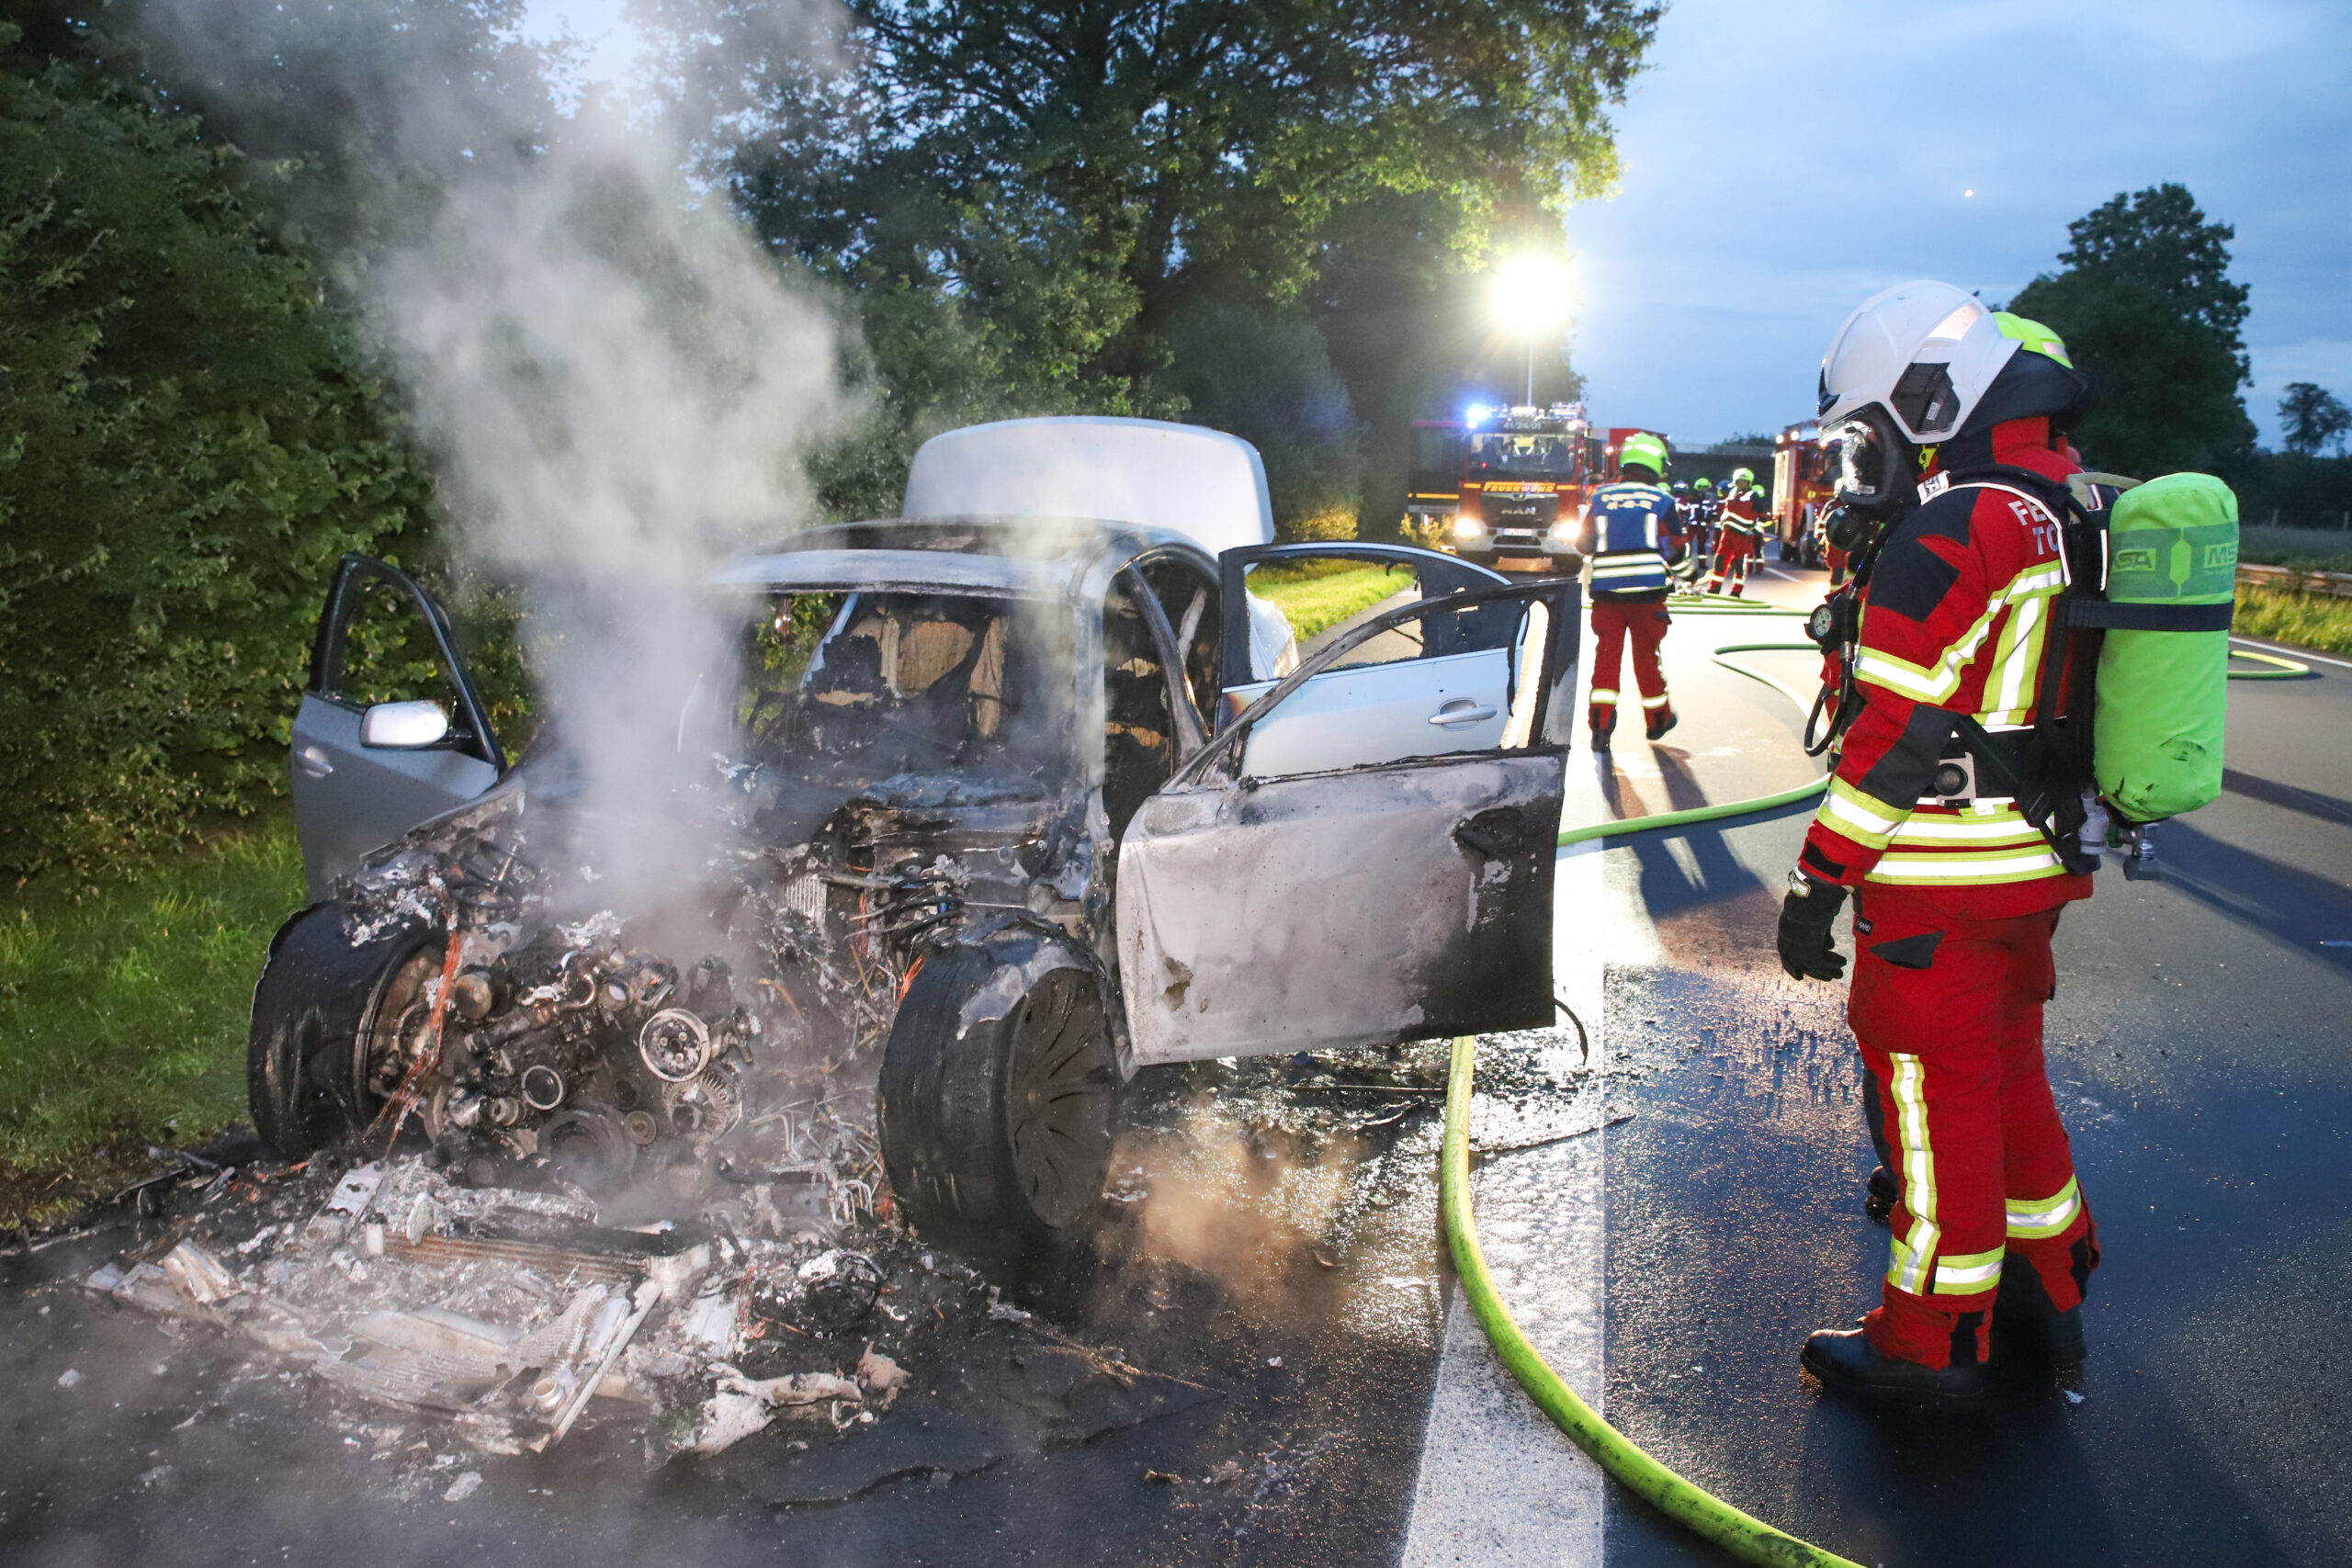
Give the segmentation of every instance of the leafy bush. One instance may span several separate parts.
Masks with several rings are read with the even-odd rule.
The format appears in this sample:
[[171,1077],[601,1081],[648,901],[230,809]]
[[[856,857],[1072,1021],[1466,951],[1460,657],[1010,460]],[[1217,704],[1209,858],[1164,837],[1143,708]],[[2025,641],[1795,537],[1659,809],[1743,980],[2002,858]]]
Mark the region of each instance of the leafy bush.
[[0,786],[12,807],[0,819],[0,866],[23,874],[62,861],[86,870],[128,849],[149,849],[186,835],[202,813],[246,812],[280,789],[283,750],[323,585],[339,554],[393,542],[424,513],[428,481],[406,456],[312,269],[271,237],[238,197],[234,154],[206,144],[197,127],[84,67],[20,54],[16,28],[0,25]]
[[2244,636],[2340,655],[2352,655],[2352,600],[2240,587],[2237,591],[2233,630]]
[[1354,507],[1347,505],[1335,505],[1290,520],[1280,531],[1284,539],[1302,542],[1331,542],[1354,540],[1358,536],[1358,518]]
[[1401,542],[1410,546],[1431,550],[1442,549],[1451,542],[1453,535],[1451,520],[1443,515],[1407,516],[1399,527]]

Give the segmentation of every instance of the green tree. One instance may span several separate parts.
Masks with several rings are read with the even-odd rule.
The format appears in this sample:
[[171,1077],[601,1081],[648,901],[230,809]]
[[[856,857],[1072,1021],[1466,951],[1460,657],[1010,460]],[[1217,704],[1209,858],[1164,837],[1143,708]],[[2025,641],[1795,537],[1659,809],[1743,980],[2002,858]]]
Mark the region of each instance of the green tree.
[[2039,276],[2012,300],[2007,309],[2052,326],[2064,339],[2075,364],[2096,377],[2102,400],[2076,434],[2081,448],[2098,467],[2143,476],[2180,469],[2226,471],[2241,465],[2256,435],[2239,389],[2250,378],[2241,331],[2247,310],[2248,289],[2227,276],[2233,227],[2209,221],[2186,186],[2169,183],[2113,198],[2068,226],[2072,243],[2059,257],[2066,270]]
[[[1367,0],[1057,0],[1043,6],[1009,0],[854,0],[817,40],[756,0],[639,0],[670,43],[669,100],[763,239],[900,316],[930,308],[967,322],[912,365],[876,346],[876,373],[887,386],[933,376],[956,353],[976,355],[944,380],[993,386],[1004,411],[1173,412],[1212,373],[1180,364],[1186,342],[1222,355],[1222,334],[1182,327],[1237,310],[1328,327],[1353,284],[1374,282],[1383,246],[1407,258],[1374,284],[1386,299],[1443,299],[1501,239],[1558,231],[1551,208],[1609,186],[1616,169],[1607,114],[1641,62],[1661,7],[1636,0],[1459,0],[1439,6]],[[1361,344],[1328,352],[1357,401],[1398,402],[1396,386],[1425,378],[1418,344],[1384,355]],[[1366,211],[1408,216],[1405,229],[1351,220]],[[908,406],[900,428],[919,434],[925,411]]]
[[1361,491],[1362,429],[1343,383],[1311,318],[1300,311],[1207,303],[1182,312],[1169,333],[1170,367],[1159,383],[1186,400],[1187,418],[1249,439],[1261,452],[1276,507],[1276,526],[1286,535],[1344,513],[1351,533]]
[[[521,37],[525,0],[337,0],[333,4],[253,5],[243,0],[130,0],[120,19],[100,13],[93,34],[105,51],[153,87],[162,105],[197,116],[211,132],[232,139],[251,169],[267,169],[271,182],[261,205],[273,216],[292,221],[295,240],[344,271],[417,230],[454,175],[497,159],[528,158],[544,146],[560,119],[554,92],[571,58],[560,49],[532,44]],[[72,0],[17,0],[51,7]]]
[[287,733],[323,581],[344,549],[381,547],[413,527],[427,500],[426,482],[390,434],[379,396],[314,275],[238,197],[236,155],[204,140],[196,125],[89,64],[27,50],[16,27],[0,23],[0,864],[25,873],[62,859],[84,863],[184,832],[205,812],[245,810],[280,787]]
[[2287,452],[2305,457],[2316,457],[2331,446],[2341,450],[2346,432],[2352,432],[2352,412],[2330,391],[2312,382],[2290,383],[2278,406]]

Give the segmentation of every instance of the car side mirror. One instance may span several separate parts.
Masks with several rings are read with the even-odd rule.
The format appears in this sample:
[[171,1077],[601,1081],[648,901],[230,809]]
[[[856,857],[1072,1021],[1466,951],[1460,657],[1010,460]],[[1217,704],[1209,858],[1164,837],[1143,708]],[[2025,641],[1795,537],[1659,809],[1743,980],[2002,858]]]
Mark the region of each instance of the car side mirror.
[[429,699],[373,704],[362,716],[359,739],[361,746],[379,749],[416,750],[436,746],[448,738],[451,727],[448,714],[439,703]]

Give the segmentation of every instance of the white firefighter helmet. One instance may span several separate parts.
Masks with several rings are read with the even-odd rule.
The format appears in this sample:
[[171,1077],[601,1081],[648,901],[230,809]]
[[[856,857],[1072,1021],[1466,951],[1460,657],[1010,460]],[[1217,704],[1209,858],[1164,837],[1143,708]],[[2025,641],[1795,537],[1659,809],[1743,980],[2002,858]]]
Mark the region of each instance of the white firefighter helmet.
[[[1959,432],[2002,369],[2032,335],[2048,336],[2046,330],[1993,311],[1972,295],[1950,284],[1921,279],[1898,285],[1872,297],[1851,315],[1834,338],[1821,367],[1818,415],[1825,431],[1874,405],[1883,409],[1904,436],[1916,446],[1939,442]],[[2064,350],[2053,339],[2031,344],[2065,365]]]

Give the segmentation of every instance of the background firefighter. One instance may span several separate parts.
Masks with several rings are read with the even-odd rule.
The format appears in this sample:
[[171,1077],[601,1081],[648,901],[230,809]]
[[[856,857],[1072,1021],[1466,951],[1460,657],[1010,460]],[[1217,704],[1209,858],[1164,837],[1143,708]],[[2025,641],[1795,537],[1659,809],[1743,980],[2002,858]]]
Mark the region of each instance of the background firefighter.
[[1744,597],[1744,588],[1753,563],[1759,557],[1764,531],[1762,493],[1751,471],[1742,467],[1732,475],[1722,501],[1712,565],[1703,591],[1711,592],[1727,592],[1732,597]]
[[[1948,1410],[1974,1406],[1994,1347],[2062,1364],[2083,1356],[2079,1306],[2098,1250],[2044,1070],[2041,1008],[2055,987],[2050,942],[2063,905],[2092,890],[1991,780],[2009,777],[2038,715],[2045,659],[2064,657],[2051,611],[2064,584],[2059,519],[2065,477],[2079,470],[2064,437],[2090,404],[2089,386],[2045,328],[1990,311],[1968,294],[1944,284],[1910,283],[1865,303],[1837,336],[1823,367],[1820,417],[1841,448],[1839,504],[1876,517],[1882,543],[1860,551],[1862,591],[1852,716],[1834,776],[1791,878],[1778,941],[1789,974],[1833,980],[1844,972],[1829,931],[1850,887],[1858,954],[1848,1014],[1870,1072],[1897,1183],[1883,1302],[1857,1329],[1813,1334],[1802,1359],[1828,1387]],[[1964,715],[2008,755],[1988,761],[1968,750]]]
[[1676,725],[1658,652],[1668,627],[1667,552],[1678,525],[1677,502],[1659,484],[1668,461],[1662,439],[1638,432],[1625,439],[1618,461],[1623,479],[1594,491],[1578,539],[1578,549],[1590,559],[1591,626],[1595,639],[1589,716],[1593,750],[1608,750],[1616,718],[1621,656],[1628,639],[1648,739],[1657,741]]

